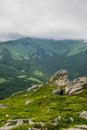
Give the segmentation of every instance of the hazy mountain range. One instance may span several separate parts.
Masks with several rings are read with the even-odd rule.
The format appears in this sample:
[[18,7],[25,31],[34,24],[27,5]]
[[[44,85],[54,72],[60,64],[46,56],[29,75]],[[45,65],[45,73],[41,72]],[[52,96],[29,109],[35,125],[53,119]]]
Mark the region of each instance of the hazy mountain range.
[[73,79],[79,76],[87,76],[87,42],[85,42],[82,40],[61,40],[43,39],[27,38],[23,38],[21,39],[3,42],[0,43],[0,98],[4,98],[8,96],[17,91],[23,90],[30,87],[34,84],[40,84],[48,80],[51,75],[56,71],[62,69],[66,69],[68,70],[70,79]]

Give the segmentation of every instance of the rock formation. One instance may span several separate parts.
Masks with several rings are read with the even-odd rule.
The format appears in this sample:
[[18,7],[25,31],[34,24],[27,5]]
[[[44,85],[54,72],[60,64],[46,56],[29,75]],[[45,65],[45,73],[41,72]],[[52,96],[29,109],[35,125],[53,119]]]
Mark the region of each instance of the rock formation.
[[63,86],[67,84],[68,80],[68,74],[67,70],[61,70],[59,71],[58,71],[55,73],[54,74],[50,79],[50,81],[53,81],[55,86]]
[[61,70],[59,71],[58,71],[55,73],[54,74],[51,78],[50,81],[54,83],[52,84],[58,88],[51,93],[54,95],[60,95],[62,94],[60,93],[64,93],[64,92],[62,92],[62,88],[64,85],[65,87],[65,94],[70,95],[76,94],[81,92],[83,90],[83,86],[87,83],[87,77],[81,77],[76,79],[72,81],[69,81],[68,77],[68,73],[67,70]]
[[71,95],[79,93],[83,90],[83,86],[87,83],[87,77],[81,77],[79,78],[69,82],[68,84],[67,82],[65,93],[69,95]]

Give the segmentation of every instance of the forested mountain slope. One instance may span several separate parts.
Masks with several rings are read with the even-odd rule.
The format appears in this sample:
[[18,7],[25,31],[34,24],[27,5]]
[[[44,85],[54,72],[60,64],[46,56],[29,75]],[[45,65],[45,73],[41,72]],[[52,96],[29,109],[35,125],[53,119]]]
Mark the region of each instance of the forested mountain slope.
[[8,96],[17,91],[23,90],[27,88],[32,86],[34,84],[39,84],[43,82],[48,80],[51,75],[56,71],[64,68],[68,70],[69,72],[69,77],[72,79],[82,75],[87,76],[87,62],[86,58],[87,54],[87,43],[81,40],[77,41],[73,40],[55,40],[43,39],[27,38],[24,38],[20,39],[11,41],[3,42],[0,43],[0,97],[1,99]]

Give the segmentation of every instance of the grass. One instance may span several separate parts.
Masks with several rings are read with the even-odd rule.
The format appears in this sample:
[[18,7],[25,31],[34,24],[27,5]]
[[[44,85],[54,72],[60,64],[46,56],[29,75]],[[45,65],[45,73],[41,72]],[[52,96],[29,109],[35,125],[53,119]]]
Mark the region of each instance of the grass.
[[[43,85],[41,89],[40,87],[37,91],[31,93],[26,91],[26,92],[19,94],[17,94],[14,96],[1,101],[0,100],[0,104],[4,103],[8,107],[4,109],[0,108],[0,125],[3,125],[4,122],[5,124],[8,119],[14,119],[19,118],[29,119],[33,118],[35,122],[45,122],[45,123],[48,128],[48,130],[54,129],[54,130],[58,129],[60,130],[63,128],[74,126],[74,125],[87,124],[87,120],[86,120],[79,118],[79,114],[83,111],[86,110],[87,112],[87,97],[84,96],[84,94],[87,95],[87,85],[84,86],[84,91],[80,94],[72,96],[65,96],[67,95],[59,96],[52,96],[51,94],[54,89],[56,89],[57,88],[50,83]],[[59,125],[55,126],[54,127],[51,123],[50,125],[50,120],[51,122],[58,116],[64,117],[59,121]],[[19,128],[15,128],[12,130],[21,130],[25,128],[25,130],[27,130],[30,126],[26,124],[23,125],[18,127]],[[24,105],[27,100],[32,100],[32,102],[26,106]],[[70,119],[70,117],[74,118],[74,122],[73,123]],[[9,117],[7,118],[6,119],[6,114],[9,114]]]
[[40,80],[32,77],[28,78],[25,79],[27,80],[34,81],[40,84],[42,83]]
[[2,83],[6,82],[6,79],[4,78],[0,78],[0,83]]

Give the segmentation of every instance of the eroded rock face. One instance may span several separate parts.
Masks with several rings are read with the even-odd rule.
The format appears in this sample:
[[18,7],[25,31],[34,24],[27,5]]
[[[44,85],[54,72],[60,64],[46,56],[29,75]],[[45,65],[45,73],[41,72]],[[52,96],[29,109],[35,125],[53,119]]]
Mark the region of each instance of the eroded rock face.
[[71,95],[79,93],[83,90],[83,85],[87,83],[87,77],[80,77],[80,78],[73,80],[75,81],[69,81],[71,82],[67,83],[65,93],[69,95]]

